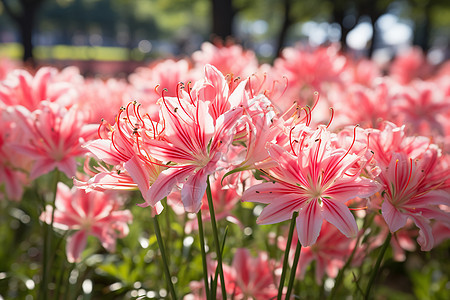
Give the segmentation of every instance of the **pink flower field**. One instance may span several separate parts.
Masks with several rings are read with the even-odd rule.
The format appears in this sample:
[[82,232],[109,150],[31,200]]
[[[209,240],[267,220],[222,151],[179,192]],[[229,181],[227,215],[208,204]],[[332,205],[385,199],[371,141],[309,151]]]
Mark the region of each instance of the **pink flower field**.
[[0,299],[367,299],[450,299],[450,62],[432,66],[418,48],[405,51],[387,65],[345,55],[334,45],[316,48],[287,47],[272,65],[259,62],[255,53],[236,44],[217,46],[206,42],[194,55],[179,60],[167,59],[140,66],[125,79],[85,77],[75,66],[59,69],[49,66],[29,70],[9,61],[0,59],[0,237]]

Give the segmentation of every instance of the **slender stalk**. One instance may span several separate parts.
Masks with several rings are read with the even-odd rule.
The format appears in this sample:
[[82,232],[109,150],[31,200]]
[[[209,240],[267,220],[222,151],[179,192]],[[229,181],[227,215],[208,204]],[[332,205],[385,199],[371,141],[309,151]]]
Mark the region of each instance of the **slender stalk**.
[[210,300],[209,284],[208,279],[208,272],[207,267],[206,256],[204,238],[203,224],[202,217],[201,208],[197,214],[198,225],[200,242],[201,251],[203,267],[203,274],[204,278],[205,290],[207,300]]
[[163,262],[165,275],[166,279],[169,289],[171,295],[173,299],[178,299],[176,295],[176,293],[171,280],[171,276],[169,270],[166,254],[161,234],[161,232],[158,220],[158,215],[156,215],[152,218],[153,220],[155,233],[156,235],[158,244],[160,249]]
[[[165,245],[167,249],[171,249],[171,244],[170,246],[171,240],[171,226],[169,210],[166,210],[165,213],[165,240],[166,244]],[[169,266],[171,262],[171,258],[170,256],[166,257],[168,264]],[[165,204],[168,208],[167,200],[167,197],[165,198],[164,199]]]
[[[51,253],[53,233],[53,226],[54,220],[55,206],[57,191],[57,185],[59,181],[59,173],[58,169],[53,170],[54,176],[52,187],[53,196],[52,203],[51,223],[47,224],[43,221],[44,231],[43,259],[42,266],[43,273],[42,276],[42,281],[40,287],[39,299],[47,299],[48,286],[50,278],[49,279],[50,274],[51,266],[53,262]],[[43,210],[46,211],[46,205],[44,200]]]
[[368,283],[365,294],[365,300],[369,299],[369,296],[371,288],[378,273],[382,260],[387,249],[390,243],[390,242],[392,235],[390,231],[385,241],[382,246],[382,248],[380,252],[374,267],[372,271],[371,276]]
[[207,181],[207,185],[206,192],[208,200],[208,204],[210,213],[211,221],[213,232],[214,240],[216,248],[217,258],[218,265],[217,266],[218,269],[221,282],[222,296],[224,300],[228,299],[227,298],[225,286],[225,282],[224,277],[222,263],[222,256],[221,245],[219,239],[216,221],[215,216],[213,203],[211,190],[209,178],[208,174]]
[[280,279],[277,300],[281,300],[285,277],[288,266],[288,259],[294,231],[295,226],[296,222],[296,217],[298,216],[298,212],[294,212],[291,220],[289,232],[284,256],[282,272]]
[[[59,275],[58,282],[56,282],[56,290],[54,294],[54,299],[60,299],[61,289],[63,280],[65,277],[66,269],[66,257],[63,253],[60,257],[60,271]],[[64,250],[59,248],[64,240],[66,240],[67,235],[68,231],[66,231],[62,237],[58,240],[55,248],[56,250],[54,251],[61,251],[64,253]]]
[[294,257],[293,265],[292,266],[290,275],[289,279],[287,292],[285,298],[286,300],[289,299],[294,283],[295,278],[297,269],[298,262],[300,257],[301,249],[302,247],[300,242],[298,240],[297,246],[296,244],[296,249]]
[[368,227],[371,225],[375,215],[373,214],[369,217],[365,216],[364,220],[362,228],[363,228],[361,234],[358,234],[355,245],[351,253],[344,266],[340,269],[335,281],[335,283],[332,289],[328,299],[332,300],[333,299],[334,299],[339,288],[341,284],[345,270],[348,268],[353,260],[355,254],[360,242],[361,238]]

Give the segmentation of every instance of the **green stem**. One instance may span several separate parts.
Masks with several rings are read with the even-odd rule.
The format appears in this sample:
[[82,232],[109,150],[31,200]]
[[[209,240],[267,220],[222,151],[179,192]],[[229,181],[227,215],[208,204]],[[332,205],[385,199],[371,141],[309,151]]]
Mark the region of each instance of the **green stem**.
[[201,251],[203,267],[203,274],[204,278],[205,290],[207,300],[210,300],[210,296],[208,278],[208,274],[206,256],[205,248],[204,235],[202,217],[202,215],[201,208],[197,214],[198,227],[200,242]]
[[210,213],[211,221],[213,232],[214,240],[216,248],[218,266],[217,267],[218,269],[221,282],[222,296],[224,300],[228,299],[227,298],[225,286],[225,282],[224,277],[222,263],[222,256],[221,245],[219,239],[216,221],[215,216],[213,203],[211,190],[209,178],[208,174],[207,181],[207,185],[206,192],[208,200],[208,204]]
[[289,279],[287,292],[285,298],[287,300],[289,299],[294,283],[295,278],[297,269],[298,262],[300,257],[301,249],[302,247],[300,241],[298,241],[296,247],[296,249],[294,257],[294,261],[292,266],[290,275]]
[[[291,221],[290,226],[287,243],[286,245],[283,263],[282,274],[281,274],[279,286],[277,300],[281,300],[285,277],[288,266],[288,259],[291,245],[295,226],[296,224],[296,217],[298,216],[298,212],[294,212]],[[300,243],[300,241],[297,242]]]
[[382,260],[387,249],[390,243],[390,242],[392,235],[390,231],[384,243],[380,252],[373,270],[366,289],[365,296],[365,300],[369,299],[369,296],[371,288],[378,273]]
[[[58,169],[53,170],[54,175],[54,179],[52,187],[53,196],[52,203],[51,223],[47,224],[43,221],[44,231],[43,259],[42,266],[43,272],[42,277],[42,281],[40,286],[40,290],[39,299],[47,299],[47,292],[49,281],[51,266],[53,262],[51,258],[51,249],[53,234],[53,227],[55,210],[55,206],[57,191],[57,185],[59,181],[59,173]],[[44,204],[43,211],[47,210],[46,209],[45,199]]]
[[[364,233],[367,228],[369,227],[373,220],[374,215],[372,215],[369,219],[367,216],[364,219],[363,227],[362,225],[363,230],[361,234],[358,234],[355,245],[351,253],[344,266],[340,269],[337,277],[336,278],[335,283],[331,291],[329,298],[327,298],[331,300],[334,299],[339,288],[341,284],[345,270],[348,268],[353,260],[353,258],[359,245],[360,240]],[[369,221],[367,220],[370,219]]]
[[173,299],[178,299],[176,295],[176,293],[171,280],[171,276],[169,270],[166,254],[161,234],[161,232],[158,220],[158,215],[156,215],[152,218],[153,220],[155,233],[156,235],[158,244],[161,252],[161,256],[163,261],[165,275],[168,287],[171,295]]

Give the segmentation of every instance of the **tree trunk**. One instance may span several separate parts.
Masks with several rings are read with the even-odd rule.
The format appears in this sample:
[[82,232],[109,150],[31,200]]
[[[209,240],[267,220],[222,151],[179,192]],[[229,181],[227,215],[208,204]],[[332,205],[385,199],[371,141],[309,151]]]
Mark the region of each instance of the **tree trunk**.
[[13,20],[16,24],[18,26],[21,37],[21,42],[24,50],[22,59],[25,64],[34,67],[35,63],[33,55],[33,43],[32,39],[34,22],[40,5],[42,4],[43,0],[20,0],[20,11],[16,12],[12,10],[8,1],[6,0],[1,0],[5,11]]
[[414,31],[413,44],[418,46],[421,47],[425,54],[426,53],[427,53],[430,47],[429,42],[430,35],[431,29],[431,6],[429,1],[425,5],[423,13],[423,18],[419,21],[416,22],[416,27]]
[[19,24],[22,42],[23,48],[24,49],[23,56],[23,62],[29,65],[34,68],[36,63],[33,56],[33,40],[32,42],[34,20],[36,15],[37,9],[35,9],[34,5],[28,5],[23,7],[23,12],[21,17],[21,21]]
[[224,39],[233,35],[233,22],[235,14],[235,10],[233,8],[232,4],[232,0],[212,0],[212,33],[214,37],[218,37]]
[[286,40],[287,34],[289,28],[292,24],[292,19],[290,18],[291,2],[290,0],[284,0],[283,23],[277,40],[276,57],[280,57]]

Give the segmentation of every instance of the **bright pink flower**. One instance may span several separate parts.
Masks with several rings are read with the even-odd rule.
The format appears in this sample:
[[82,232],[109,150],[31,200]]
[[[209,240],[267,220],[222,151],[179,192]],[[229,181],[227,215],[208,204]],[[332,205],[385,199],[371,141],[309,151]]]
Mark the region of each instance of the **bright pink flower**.
[[187,92],[180,91],[181,96],[176,98],[164,97],[161,103],[161,118],[164,123],[164,134],[159,141],[154,139],[146,141],[144,147],[151,156],[168,165],[169,169],[162,172],[150,188],[144,197],[147,203],[152,206],[157,202],[168,196],[174,187],[178,184],[182,184],[181,199],[187,212],[197,212],[200,208],[202,199],[206,189],[206,182],[207,176],[214,173],[221,166],[221,159],[232,140],[236,124],[243,112],[242,108],[233,108],[221,115],[215,120],[208,108],[208,103],[197,99]]
[[341,125],[358,124],[364,127],[371,127],[378,128],[383,121],[390,120],[394,120],[392,111],[393,97],[391,94],[392,86],[386,82],[381,82],[367,87],[355,84],[349,86],[344,89],[341,87],[335,87],[328,92],[328,98],[333,104],[336,110],[336,117],[333,122]]
[[201,45],[201,50],[195,52],[191,55],[198,69],[208,64],[213,65],[225,75],[229,74],[235,76],[247,77],[254,73],[258,67],[257,59],[253,51],[245,50],[239,45],[216,45],[206,42]]
[[394,153],[404,153],[410,158],[415,159],[424,153],[428,148],[430,144],[430,139],[422,136],[408,136],[405,132],[405,126],[398,127],[397,125],[389,122],[384,122],[381,127],[381,130],[375,129],[368,129],[370,136],[369,143],[369,147],[373,152],[378,165],[383,168],[388,166]]
[[274,65],[274,69],[278,74],[282,74],[288,78],[288,89],[293,91],[287,91],[287,95],[297,96],[292,97],[295,101],[302,89],[313,89],[308,91],[309,95],[313,91],[323,92],[323,83],[332,82],[342,82],[341,74],[344,70],[346,63],[346,58],[338,53],[338,48],[334,46],[328,47],[323,47],[312,50],[304,49],[298,46],[294,48],[285,48],[282,53],[282,57],[275,60]]
[[204,69],[205,77],[203,81],[196,82],[191,92],[194,98],[197,98],[201,101],[208,102],[209,104],[208,111],[215,120],[232,108],[244,104],[247,100],[247,96],[245,91],[245,87],[247,83],[247,80],[240,81],[239,84],[235,85],[227,81],[223,75],[218,69],[211,65],[206,65]]
[[43,67],[38,70],[34,76],[24,70],[17,69],[10,73],[4,81],[0,82],[0,103],[7,105],[21,105],[32,111],[38,108],[41,101],[58,102],[66,106],[71,105],[74,101],[76,94],[72,84],[58,80],[58,72],[55,68]]
[[[310,264],[315,261],[315,277],[317,284],[321,283],[325,274],[331,278],[335,278],[348,259],[355,246],[356,239],[350,239],[344,235],[333,225],[325,221],[322,225],[321,231],[315,244],[307,247],[302,247],[297,272],[299,277],[303,279],[307,269]],[[292,241],[290,253],[290,258],[292,261],[298,240],[295,236]],[[279,246],[283,251],[286,247],[286,239],[279,240]],[[362,248],[359,248],[355,251],[361,252]],[[359,256],[357,253],[355,257]]]
[[0,59],[0,80],[4,80],[10,72],[17,68],[18,64],[18,62],[3,57],[1,58]]
[[27,177],[32,161],[29,157],[15,151],[13,144],[19,142],[24,135],[17,129],[17,125],[14,121],[13,115],[10,109],[0,109],[0,187],[4,185],[4,193],[8,199],[18,201],[22,198],[23,188],[29,181]]
[[392,63],[390,67],[390,74],[392,78],[396,79],[399,83],[403,84],[407,84],[416,78],[426,78],[430,75],[431,71],[431,67],[427,61],[425,56],[421,49],[417,47],[409,49],[409,50],[399,54]]
[[293,212],[298,211],[299,215],[296,220],[299,239],[302,245],[306,247],[314,244],[319,235],[323,218],[331,223],[348,237],[355,236],[358,231],[355,219],[345,204],[348,200],[358,197],[368,197],[378,191],[379,187],[377,183],[366,178],[360,178],[358,173],[349,175],[345,174],[361,157],[341,148],[332,149],[330,133],[322,127],[309,136],[305,137],[297,155],[291,154],[278,145],[270,145],[269,150],[271,158],[278,163],[277,167],[267,170],[268,175],[275,181],[252,186],[243,193],[242,201],[259,202],[268,204],[264,209],[258,219],[258,224],[272,224],[291,219]]
[[41,175],[49,172],[55,168],[57,168],[69,177],[75,176],[77,164],[75,159],[82,156],[86,151],[80,146],[92,137],[96,130],[96,125],[86,125],[84,122],[84,117],[82,112],[73,107],[67,110],[56,103],[51,103],[43,100],[38,110],[31,112],[24,107],[20,106],[15,106],[16,120],[17,126],[21,128],[24,135],[23,140],[18,144],[14,145],[15,149],[31,158],[35,161],[30,172],[30,178],[34,179]]
[[[129,103],[130,99],[134,99],[131,95],[132,91],[130,85],[124,81],[112,78],[105,81],[97,78],[95,79],[88,79],[84,81],[84,83],[76,85],[76,88],[78,92],[78,99],[77,104],[80,110],[85,111],[85,118],[87,123],[91,123],[98,124],[102,119],[108,122],[113,123],[117,114],[116,108],[120,107]],[[107,107],[105,107],[105,103],[107,103]]]
[[[241,222],[233,215],[232,211],[236,206],[240,199],[240,196],[235,188],[223,188],[221,181],[222,175],[223,177],[223,172],[218,174],[217,179],[211,180],[211,185],[210,183],[212,197],[214,206],[215,216],[216,220],[226,219],[226,220],[235,224],[241,225]],[[208,202],[206,194],[205,194],[202,199],[201,212],[202,210],[202,217],[204,221],[211,221],[209,210]],[[190,220],[186,225],[185,232],[190,233],[193,229],[198,230],[198,225],[197,220]],[[173,204],[175,202],[171,199]]]
[[419,81],[414,81],[397,94],[396,98],[393,102],[394,113],[398,114],[400,124],[405,124],[411,131],[411,133],[427,136],[431,134],[435,135],[444,135],[444,125],[448,122],[448,116],[450,113],[450,95],[445,95],[439,84],[433,82]]
[[155,91],[155,87],[158,86],[162,89],[167,89],[165,95],[171,97],[176,97],[179,82],[188,80],[190,78],[189,71],[189,62],[186,60],[175,61],[171,59],[155,62],[150,66],[137,68],[135,72],[129,75],[129,80],[134,87],[147,94],[151,94],[151,98],[158,99],[160,95]]
[[[88,236],[92,235],[98,238],[104,248],[111,252],[115,250],[116,239],[125,237],[129,231],[128,225],[132,220],[131,212],[127,210],[119,210],[119,202],[114,198],[112,194],[97,192],[93,191],[89,193],[75,188],[71,189],[62,183],[58,183],[58,190],[55,202],[56,207],[53,224],[55,228],[66,230],[75,230],[76,232],[68,237],[66,245],[66,251],[68,262],[76,262],[81,260],[81,253],[85,248]],[[40,218],[50,225],[52,216],[52,207],[48,205]]]
[[[267,254],[263,252],[259,252],[257,257],[252,257],[248,249],[238,248],[234,256],[233,261],[231,266],[223,265],[225,285],[227,295],[232,295],[232,299],[240,300],[255,299],[275,299],[278,292],[276,284],[276,278],[274,274],[276,266],[273,262],[269,260]],[[203,289],[204,284],[196,282],[191,282],[191,288],[194,293],[192,299],[207,299]],[[221,297],[220,279],[217,290],[217,298]],[[214,263],[209,263],[210,272],[214,272],[215,268]]]
[[[111,169],[99,167],[93,170],[85,166],[85,170],[93,177],[86,182],[80,181],[75,181],[76,186],[86,189],[104,190],[109,189],[122,189],[126,190],[130,189],[139,188],[145,200],[147,191],[159,175],[161,171],[167,168],[149,154],[144,146],[150,139],[159,139],[162,129],[161,125],[155,122],[146,114],[142,116],[140,112],[140,104],[132,102],[125,107],[121,108],[119,113],[116,119],[116,123],[112,126],[104,120],[98,131],[101,138],[87,143],[85,147],[100,160],[111,166]],[[162,209],[161,204],[157,201],[152,205],[158,214]]]
[[448,187],[448,182],[450,178],[450,169],[446,168],[441,168],[439,164],[439,155],[437,147],[430,145],[420,158],[413,161],[413,159],[408,157],[405,153],[394,153],[388,166],[383,168],[379,176],[378,180],[383,186],[383,191],[384,201],[381,207],[383,217],[388,225],[391,232],[395,232],[406,225],[407,219],[412,219],[419,229],[419,236],[418,241],[423,251],[430,251],[434,244],[434,240],[430,223],[430,219],[435,219],[443,222],[450,223],[450,214],[442,210],[439,205],[450,206],[450,193]]
[[[416,242],[414,240],[418,234],[418,230],[414,226],[413,222],[410,218],[407,222],[406,226],[396,232],[392,237],[390,244],[393,254],[393,259],[396,261],[405,261],[406,257],[405,251],[411,252],[416,250],[417,246]],[[389,229],[381,215],[376,215],[374,220],[378,227],[380,227],[380,232],[375,236],[371,237],[367,240],[367,244],[371,250],[381,246],[386,239],[389,231]]]
[[348,60],[349,62],[344,72],[344,77],[349,77],[345,79],[350,83],[354,83],[369,87],[373,85],[375,79],[381,76],[381,71],[379,66],[372,60],[364,59],[356,61]]

